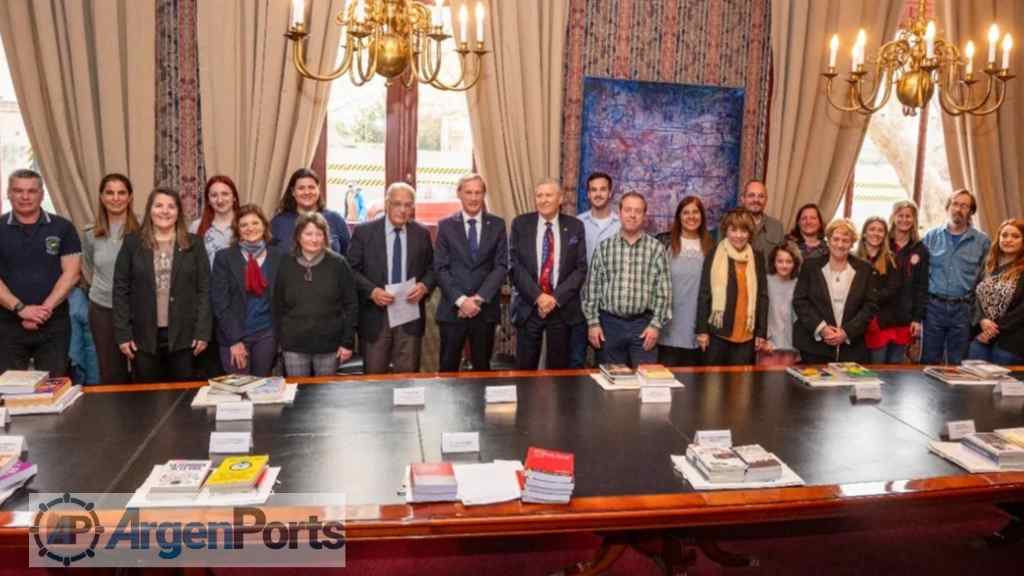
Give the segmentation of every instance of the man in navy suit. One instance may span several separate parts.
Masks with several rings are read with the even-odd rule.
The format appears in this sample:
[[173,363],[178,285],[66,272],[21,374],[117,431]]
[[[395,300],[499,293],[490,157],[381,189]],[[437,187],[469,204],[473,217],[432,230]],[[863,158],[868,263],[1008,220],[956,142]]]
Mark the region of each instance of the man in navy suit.
[[457,371],[460,367],[463,349],[468,339],[473,370],[489,370],[495,335],[495,326],[500,318],[500,292],[508,271],[508,246],[504,220],[485,211],[486,182],[477,174],[470,174],[459,179],[457,193],[462,206],[461,210],[439,222],[434,260],[435,275],[442,292],[436,315],[439,324],[441,340],[439,365],[441,371]]
[[512,309],[512,319],[517,328],[517,364],[519,369],[536,370],[540,361],[542,340],[546,333],[547,368],[560,369],[569,367],[571,326],[582,325],[584,319],[581,309],[580,290],[586,277],[587,261],[585,229],[581,221],[570,215],[560,214],[562,195],[560,182],[555,179],[544,179],[535,188],[535,212],[520,215],[513,220],[510,241],[511,276],[516,293]]
[[[412,220],[415,209],[415,190],[406,182],[395,182],[387,188],[385,204],[385,216],[360,225],[355,228],[347,254],[358,285],[360,301],[359,336],[363,354],[365,372],[369,374],[387,373],[390,366],[396,372],[419,372],[421,341],[424,331],[424,303],[435,285],[433,269],[433,248],[428,230]],[[396,326],[390,326],[388,308],[399,296],[387,290],[389,286],[403,283],[409,280],[415,281],[414,287],[401,296],[408,302],[420,305],[420,319]]]

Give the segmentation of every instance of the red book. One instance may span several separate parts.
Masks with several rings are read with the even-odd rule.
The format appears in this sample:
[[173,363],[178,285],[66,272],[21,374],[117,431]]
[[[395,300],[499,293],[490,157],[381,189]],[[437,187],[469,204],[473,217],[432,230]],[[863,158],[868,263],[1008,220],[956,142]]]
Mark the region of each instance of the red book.
[[448,462],[438,462],[436,463],[414,463],[410,466],[412,489],[417,490],[428,489],[432,487],[443,487],[447,488],[456,485],[456,481],[452,464]]
[[525,467],[528,472],[534,472],[553,476],[564,477],[571,479],[574,474],[574,455],[571,453],[556,451],[533,447],[529,447],[526,459]]

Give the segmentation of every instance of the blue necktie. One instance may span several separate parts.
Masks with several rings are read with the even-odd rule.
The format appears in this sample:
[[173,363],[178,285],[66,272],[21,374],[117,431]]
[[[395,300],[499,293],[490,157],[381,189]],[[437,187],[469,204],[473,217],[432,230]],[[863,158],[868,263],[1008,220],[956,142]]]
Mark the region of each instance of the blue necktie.
[[405,280],[402,273],[402,246],[400,232],[401,234],[401,228],[394,228],[395,236],[393,246],[392,266],[391,275],[391,284],[397,284]]
[[479,248],[479,241],[476,226],[476,219],[472,218],[468,220],[469,227],[468,238],[469,249],[471,258],[475,261],[476,260]]

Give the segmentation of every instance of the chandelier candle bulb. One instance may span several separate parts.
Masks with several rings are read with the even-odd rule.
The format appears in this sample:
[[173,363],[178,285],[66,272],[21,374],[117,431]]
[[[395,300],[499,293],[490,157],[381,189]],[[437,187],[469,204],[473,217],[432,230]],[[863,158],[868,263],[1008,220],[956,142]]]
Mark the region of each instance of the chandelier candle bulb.
[[838,35],[834,34],[830,42],[829,68],[834,69],[836,65],[837,60],[837,56],[839,44],[839,40]]
[[1003,51],[1002,66],[1002,70],[1008,70],[1010,62],[1010,54],[1013,44],[1012,38],[1010,34],[1006,34],[1003,39],[1002,44]]
[[293,26],[301,26],[304,22],[304,0],[292,0],[292,20]]
[[475,8],[476,24],[476,41],[481,44],[484,42],[484,19],[485,15],[483,3],[478,1]]
[[468,10],[464,3],[460,8],[459,12],[460,32],[460,42],[464,45],[467,41]]
[[357,22],[364,22],[366,19],[366,8],[364,0],[359,0],[356,6],[355,15]]
[[929,21],[927,26],[925,35],[926,57],[930,59],[934,57],[934,54],[936,29],[934,21]]
[[996,48],[999,37],[999,32],[997,24],[992,24],[988,33],[988,59],[987,61],[989,65],[994,66],[996,61]]
[[965,48],[966,61],[965,72],[967,78],[970,79],[973,74],[973,59],[975,52],[975,46],[973,41],[968,41]]
[[440,27],[443,25],[442,18],[442,12],[443,0],[436,0],[436,2],[432,9],[432,13],[433,23],[435,27]]

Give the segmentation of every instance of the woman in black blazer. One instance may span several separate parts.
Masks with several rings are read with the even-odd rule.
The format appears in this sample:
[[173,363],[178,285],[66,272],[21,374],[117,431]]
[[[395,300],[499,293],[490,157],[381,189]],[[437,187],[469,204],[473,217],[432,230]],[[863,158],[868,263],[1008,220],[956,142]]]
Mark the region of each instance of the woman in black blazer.
[[856,229],[850,220],[837,219],[826,228],[829,256],[809,259],[802,266],[793,297],[793,304],[797,317],[794,327],[794,343],[800,352],[803,364],[820,364],[837,361],[864,362],[866,358],[864,334],[871,319],[877,312],[876,297],[872,269],[868,263],[850,255],[850,248],[857,239]]
[[202,239],[186,232],[180,196],[175,190],[157,188],[148,197],[142,228],[138,233],[126,237],[117,257],[114,276],[113,299],[115,334],[120,350],[134,366],[134,377],[137,382],[181,381],[192,379],[193,357],[204,350],[210,338],[211,318],[209,303],[209,263]]
[[224,369],[230,373],[269,376],[274,365],[277,348],[271,308],[273,288],[283,254],[271,246],[270,224],[259,207],[249,204],[238,208],[233,226],[235,240],[231,246],[218,252],[214,260],[211,281],[211,304],[216,322],[220,361]]

